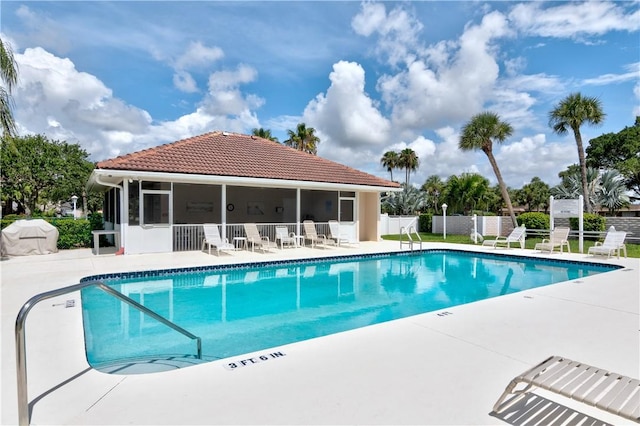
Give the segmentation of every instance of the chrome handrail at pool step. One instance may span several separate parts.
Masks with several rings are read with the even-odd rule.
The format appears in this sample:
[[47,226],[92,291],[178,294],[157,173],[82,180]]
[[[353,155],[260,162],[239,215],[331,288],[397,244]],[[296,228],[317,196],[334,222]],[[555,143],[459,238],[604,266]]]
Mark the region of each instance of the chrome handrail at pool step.
[[[418,243],[421,251],[422,249],[422,239],[417,231],[414,226],[410,226],[406,228],[401,226],[400,233],[400,248],[402,249],[403,244],[407,244],[410,245],[410,249],[413,250],[413,245]],[[412,233],[416,234],[418,240],[416,241],[413,240]],[[408,237],[408,241],[403,241],[403,233]]]
[[29,311],[38,303],[44,300],[81,290],[88,287],[94,286],[115,297],[177,331],[193,340],[196,339],[197,349],[197,358],[202,360],[202,349],[201,338],[195,335],[132,299],[99,281],[90,281],[38,294],[27,301],[20,310],[16,319],[15,332],[16,354],[17,387],[18,393],[18,412],[20,425],[29,425],[30,421],[30,415],[27,386],[26,345],[25,323]]

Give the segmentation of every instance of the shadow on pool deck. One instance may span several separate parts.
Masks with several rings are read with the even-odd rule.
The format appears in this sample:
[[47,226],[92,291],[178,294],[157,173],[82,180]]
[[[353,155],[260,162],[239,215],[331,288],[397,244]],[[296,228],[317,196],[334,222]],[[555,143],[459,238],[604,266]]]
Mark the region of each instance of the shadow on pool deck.
[[512,406],[500,413],[491,412],[490,415],[506,423],[513,425],[522,425],[526,424],[535,425],[540,424],[551,425],[578,424],[594,426],[612,426],[612,424],[598,419],[551,400],[550,400],[531,392],[526,394],[517,402]]

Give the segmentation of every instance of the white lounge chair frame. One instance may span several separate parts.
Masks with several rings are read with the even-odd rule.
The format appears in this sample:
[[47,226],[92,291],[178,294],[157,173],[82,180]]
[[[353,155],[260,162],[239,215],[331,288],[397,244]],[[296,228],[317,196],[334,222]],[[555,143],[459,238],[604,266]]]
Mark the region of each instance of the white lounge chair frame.
[[340,233],[340,223],[335,220],[328,221],[329,229],[329,234],[328,238],[334,240],[339,247],[343,244],[347,244],[354,245],[359,243],[354,240],[349,236],[345,234]]
[[556,247],[560,247],[560,253],[563,253],[563,248],[566,246],[568,253],[571,253],[570,246],[568,241],[568,237],[570,232],[570,228],[566,227],[557,227],[551,231],[550,237],[547,239],[543,239],[542,242],[536,244],[533,250],[545,251],[549,251],[550,255]]
[[305,235],[305,239],[311,241],[311,247],[313,248],[321,244],[324,248],[328,245],[336,245],[336,242],[334,240],[330,239],[324,234],[318,234],[316,230],[315,223],[310,220],[305,220],[303,223],[304,231]]
[[208,246],[208,250],[209,256],[211,253],[211,248],[215,247],[218,256],[220,253],[220,251],[232,251],[236,248],[226,239],[222,240],[217,224],[203,224],[203,228],[205,236],[203,240],[202,246],[201,250],[205,250],[205,246]]
[[[499,413],[512,405],[520,399],[534,387],[538,387],[590,405],[633,421],[640,422],[640,380],[614,373],[579,362],[573,361],[563,357],[552,356],[513,379],[493,407],[494,413]],[[515,391],[515,387],[520,383],[526,383],[525,388]],[[516,395],[503,404],[506,397],[511,394]]]
[[500,236],[493,240],[483,240],[483,246],[491,246],[495,248],[503,244],[508,248],[512,248],[510,246],[511,243],[519,243],[521,248],[524,249],[525,245],[526,231],[525,225],[519,226],[513,229],[509,236],[505,237]]
[[626,236],[626,231],[608,231],[603,242],[596,242],[595,245],[588,249],[588,254],[593,255],[606,255],[608,259],[613,254],[617,254],[617,257],[620,258],[620,250],[624,251],[624,257],[627,257],[626,245],[624,243]]
[[280,242],[280,248],[283,249],[285,245],[292,247],[297,247],[297,240],[293,232],[289,233],[287,226],[276,226],[275,231],[275,237],[276,243]]
[[258,246],[258,249],[265,252],[272,248],[277,248],[277,244],[265,236],[261,236],[255,223],[245,223],[244,227],[247,238],[247,244],[251,244],[252,251],[255,251],[256,246]]

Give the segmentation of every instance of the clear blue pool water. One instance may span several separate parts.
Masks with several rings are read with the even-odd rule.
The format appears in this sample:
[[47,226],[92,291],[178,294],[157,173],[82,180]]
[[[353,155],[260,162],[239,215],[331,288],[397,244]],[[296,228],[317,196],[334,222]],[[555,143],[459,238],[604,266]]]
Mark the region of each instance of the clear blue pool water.
[[[609,271],[617,268],[612,266],[438,250],[434,251],[273,263],[248,266],[200,268],[196,270],[176,270],[89,277],[84,280],[98,279],[196,335],[202,338],[203,357],[209,360],[225,358],[401,318]],[[130,358],[195,354],[195,342],[94,287],[82,290],[82,303],[87,359],[95,367]]]

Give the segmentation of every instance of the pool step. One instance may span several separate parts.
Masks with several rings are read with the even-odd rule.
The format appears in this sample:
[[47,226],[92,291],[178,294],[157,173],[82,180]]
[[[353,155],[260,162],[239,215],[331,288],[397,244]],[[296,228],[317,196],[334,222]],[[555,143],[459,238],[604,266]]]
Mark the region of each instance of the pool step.
[[137,358],[111,362],[102,364],[93,368],[99,371],[110,374],[143,374],[173,370],[187,367],[212,361],[217,358],[205,359],[198,359],[192,355],[177,355],[177,356]]

